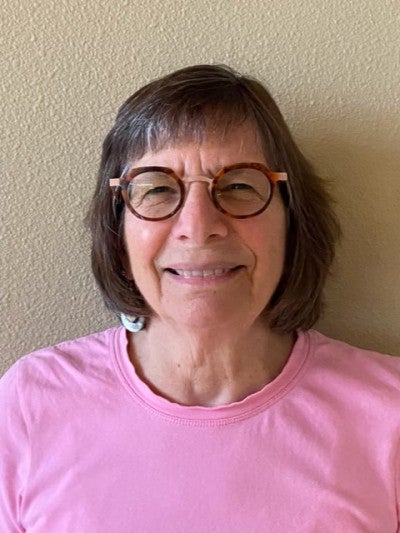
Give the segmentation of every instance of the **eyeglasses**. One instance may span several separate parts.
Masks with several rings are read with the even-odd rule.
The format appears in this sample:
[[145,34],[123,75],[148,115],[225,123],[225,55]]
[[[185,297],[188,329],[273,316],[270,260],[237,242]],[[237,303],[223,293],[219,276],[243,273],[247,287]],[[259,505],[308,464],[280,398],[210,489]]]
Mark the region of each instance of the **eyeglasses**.
[[264,165],[259,163],[240,163],[221,168],[212,178],[197,176],[183,180],[175,174],[173,170],[165,167],[153,166],[133,168],[118,178],[109,179],[109,185],[114,188],[117,196],[119,186],[124,201],[129,210],[137,217],[144,220],[153,221],[165,220],[178,212],[184,203],[186,195],[186,186],[192,183],[203,182],[209,185],[211,201],[219,211],[230,217],[242,219],[258,215],[267,208],[272,198],[275,184],[282,181],[287,181],[287,174],[282,172],[273,172]]

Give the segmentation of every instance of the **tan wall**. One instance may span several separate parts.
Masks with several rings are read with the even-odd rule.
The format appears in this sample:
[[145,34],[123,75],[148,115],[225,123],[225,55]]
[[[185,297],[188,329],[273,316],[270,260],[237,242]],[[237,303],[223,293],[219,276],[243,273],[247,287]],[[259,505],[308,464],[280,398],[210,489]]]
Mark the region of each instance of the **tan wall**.
[[112,325],[116,320],[104,311],[89,271],[88,240],[81,221],[93,188],[101,141],[120,103],[144,82],[178,67],[196,63],[221,62],[263,79],[275,96],[302,148],[324,176],[332,179],[345,236],[327,293],[328,308],[320,329],[335,336],[366,347],[394,353],[400,353],[400,152],[399,52],[400,28],[398,0],[124,0],[64,0],[7,0],[2,8],[0,33],[1,185],[0,205],[1,293],[0,370],[20,355],[34,348]]

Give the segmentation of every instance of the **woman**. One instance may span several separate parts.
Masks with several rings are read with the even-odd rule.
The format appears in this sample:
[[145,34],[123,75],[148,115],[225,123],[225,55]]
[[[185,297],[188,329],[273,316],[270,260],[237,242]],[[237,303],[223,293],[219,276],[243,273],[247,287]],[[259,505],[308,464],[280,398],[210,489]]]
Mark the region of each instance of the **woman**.
[[1,392],[1,479],[0,530],[10,532],[272,532],[396,532],[399,527],[400,360],[360,350],[327,338],[310,329],[320,315],[322,289],[334,255],[334,244],[339,232],[325,187],[297,148],[274,101],[260,83],[220,66],[195,66],[177,71],[144,87],[126,101],[105,141],[97,186],[88,218],[93,236],[92,267],[107,307],[120,316],[123,326],[38,351],[20,360],[3,378]]

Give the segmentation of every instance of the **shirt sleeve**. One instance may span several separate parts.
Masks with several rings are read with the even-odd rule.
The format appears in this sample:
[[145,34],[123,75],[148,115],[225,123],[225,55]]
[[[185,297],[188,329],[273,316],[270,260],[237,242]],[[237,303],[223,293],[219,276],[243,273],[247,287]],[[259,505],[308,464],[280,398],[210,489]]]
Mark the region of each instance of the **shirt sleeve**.
[[18,382],[21,363],[17,362],[0,380],[0,532],[19,533],[26,531],[21,522],[21,506],[29,464],[29,446],[28,433],[21,406]]
[[395,482],[396,498],[397,512],[398,526],[398,530],[396,531],[400,531],[400,443],[399,441],[398,445],[396,457],[395,472]]

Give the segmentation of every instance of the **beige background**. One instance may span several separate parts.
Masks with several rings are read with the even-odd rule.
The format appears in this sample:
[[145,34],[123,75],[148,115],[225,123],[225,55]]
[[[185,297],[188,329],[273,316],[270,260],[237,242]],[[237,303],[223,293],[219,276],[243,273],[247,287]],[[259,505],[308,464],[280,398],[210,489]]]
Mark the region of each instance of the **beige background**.
[[194,63],[226,63],[265,82],[275,96],[303,150],[326,178],[331,178],[345,235],[327,294],[327,312],[319,328],[332,335],[367,348],[400,354],[400,148],[400,54],[400,3],[396,0],[93,0],[6,0],[1,13],[0,43],[1,177],[0,214],[1,278],[0,372],[20,355],[38,347],[113,325],[116,319],[105,312],[90,275],[88,254],[88,239],[82,221],[94,184],[102,138],[110,127],[119,104],[143,83],[174,69]]

